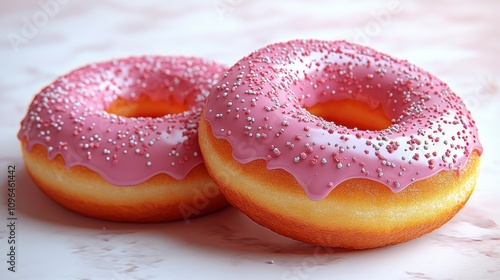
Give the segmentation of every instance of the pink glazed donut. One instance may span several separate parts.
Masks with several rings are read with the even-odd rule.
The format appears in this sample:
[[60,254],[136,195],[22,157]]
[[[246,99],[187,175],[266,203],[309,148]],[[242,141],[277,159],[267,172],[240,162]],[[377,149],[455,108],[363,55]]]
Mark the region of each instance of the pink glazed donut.
[[342,41],[296,40],[267,46],[242,59],[231,68],[211,91],[199,126],[200,144],[208,171],[219,185],[229,202],[258,223],[280,234],[315,245],[363,249],[404,242],[434,230],[452,218],[464,206],[475,186],[482,147],[479,141],[475,124],[464,104],[442,81],[406,61],[396,59],[372,49]]
[[198,143],[197,126],[205,99],[210,89],[222,75],[226,68],[214,62],[199,58],[181,57],[143,56],[116,60],[88,65],[59,78],[35,96],[22,123],[18,136],[22,143],[23,158],[28,172],[41,190],[55,201],[67,208],[87,216],[114,221],[141,222],[170,221],[209,213],[228,205],[204,166]]

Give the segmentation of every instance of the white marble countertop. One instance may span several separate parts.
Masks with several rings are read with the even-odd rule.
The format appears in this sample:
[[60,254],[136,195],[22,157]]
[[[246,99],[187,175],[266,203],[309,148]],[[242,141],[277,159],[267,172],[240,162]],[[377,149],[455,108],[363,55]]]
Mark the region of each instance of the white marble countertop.
[[[104,280],[161,279],[500,279],[500,153],[498,123],[500,116],[500,16],[500,2],[495,0],[468,1],[464,0],[433,1],[415,0],[347,1],[285,1],[229,0],[190,1],[110,1],[42,0],[38,1],[3,1],[0,7],[0,169],[0,279],[100,279]],[[112,223],[83,217],[65,210],[51,201],[38,190],[25,171],[16,134],[31,99],[39,90],[60,75],[87,63],[132,55],[150,54],[203,56],[231,65],[239,58],[264,45],[295,38],[344,39],[369,45],[400,58],[407,59],[442,78],[466,101],[480,129],[480,137],[485,149],[482,159],[481,173],[476,190],[463,210],[445,226],[418,239],[399,245],[364,251],[349,251],[314,247],[282,237],[257,225],[233,208],[228,208],[209,216],[184,222],[145,225]],[[7,193],[8,165],[16,165],[16,273],[8,271],[9,239]]]

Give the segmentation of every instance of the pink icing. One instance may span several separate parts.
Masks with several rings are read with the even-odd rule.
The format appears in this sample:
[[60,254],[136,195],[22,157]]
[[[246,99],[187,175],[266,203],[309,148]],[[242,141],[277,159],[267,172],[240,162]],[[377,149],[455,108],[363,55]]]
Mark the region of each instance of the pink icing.
[[[442,170],[457,170],[463,167],[474,148],[482,154],[482,147],[479,141],[475,124],[464,104],[442,81],[406,61],[398,60],[369,48],[342,41],[295,40],[289,42],[270,45],[252,53],[235,64],[212,90],[207,100],[205,119],[211,124],[215,136],[228,140],[233,149],[233,156],[240,164],[259,159],[267,160],[268,169],[281,168],[293,175],[312,200],[325,198],[332,189],[345,180],[352,178],[366,178],[383,183],[394,192],[399,192],[413,182],[427,178]],[[304,108],[324,101],[352,99],[366,102],[374,108],[381,105],[392,123],[387,129],[375,131],[352,129],[325,120],[310,113]]]
[[[26,139],[28,151],[37,143],[47,148],[49,160],[59,154],[63,157],[67,168],[78,165],[86,167],[98,173],[109,182],[118,186],[127,186],[139,184],[160,173],[165,173],[176,179],[181,180],[196,166],[203,162],[197,139],[197,127],[202,108],[209,91],[226,69],[217,63],[199,58],[148,56],[135,57],[88,65],[59,78],[35,96],[23,121],[18,136],[19,140]],[[187,102],[189,110],[178,114],[169,114],[159,118],[145,117],[123,117],[104,111],[119,97],[131,101],[137,101],[142,98],[145,93],[154,101],[162,101],[175,100],[179,103]]]

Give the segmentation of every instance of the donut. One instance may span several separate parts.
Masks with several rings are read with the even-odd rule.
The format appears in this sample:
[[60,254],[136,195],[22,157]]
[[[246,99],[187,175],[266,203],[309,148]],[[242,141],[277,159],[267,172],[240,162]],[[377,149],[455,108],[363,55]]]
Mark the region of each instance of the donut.
[[198,143],[197,127],[203,105],[210,89],[226,70],[224,66],[202,58],[174,56],[137,56],[90,64],[58,78],[35,96],[21,125],[18,135],[26,168],[36,185],[50,198],[64,207],[89,217],[122,222],[158,222],[192,218],[212,212],[226,206],[227,202],[206,170]]
[[405,60],[398,60],[373,49],[344,41],[294,40],[266,46],[243,58],[230,68],[210,92],[199,125],[199,140],[206,167],[230,203],[256,222],[282,235],[318,246],[366,249],[404,242],[430,232],[447,222],[463,207],[475,187],[482,150],[474,120],[462,101],[444,82]]

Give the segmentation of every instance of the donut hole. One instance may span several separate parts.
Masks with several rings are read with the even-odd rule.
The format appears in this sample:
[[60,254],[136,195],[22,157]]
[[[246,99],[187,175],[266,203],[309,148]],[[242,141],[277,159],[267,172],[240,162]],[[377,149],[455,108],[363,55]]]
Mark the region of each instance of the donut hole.
[[168,114],[177,114],[188,110],[188,106],[187,102],[181,103],[172,96],[169,97],[165,100],[152,100],[147,94],[143,94],[136,100],[129,100],[122,97],[119,97],[110,104],[106,110],[106,112],[125,117],[150,117],[155,118],[164,116]]
[[380,105],[377,107],[373,108],[367,103],[360,101],[348,99],[342,100],[332,100],[318,103],[309,107],[304,107],[312,114],[321,117],[326,120],[333,122],[338,125],[342,125],[352,129],[355,128],[363,130],[382,130],[388,128],[391,124],[391,119],[386,115],[382,106]]

